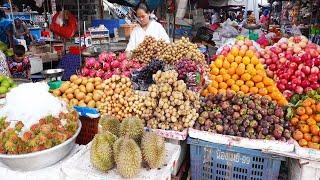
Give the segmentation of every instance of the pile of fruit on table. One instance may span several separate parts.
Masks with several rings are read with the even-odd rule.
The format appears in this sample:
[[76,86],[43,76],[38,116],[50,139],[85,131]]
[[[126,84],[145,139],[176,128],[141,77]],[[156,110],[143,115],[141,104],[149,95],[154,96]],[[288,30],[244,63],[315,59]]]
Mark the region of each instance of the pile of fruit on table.
[[0,96],[5,94],[11,90],[13,88],[17,86],[15,82],[10,78],[2,75],[0,75]]

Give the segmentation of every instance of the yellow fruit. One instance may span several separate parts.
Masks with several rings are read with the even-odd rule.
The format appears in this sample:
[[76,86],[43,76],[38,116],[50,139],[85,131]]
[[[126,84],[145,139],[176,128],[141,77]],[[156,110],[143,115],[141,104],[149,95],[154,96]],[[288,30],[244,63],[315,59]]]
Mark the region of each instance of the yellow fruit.
[[250,58],[247,56],[245,56],[245,58],[244,56],[242,60],[243,64],[247,65],[250,64]]
[[208,89],[209,93],[213,94],[217,94],[218,92],[217,88],[215,88],[211,86],[209,86]]
[[210,69],[216,68],[216,67],[213,61],[210,65]]
[[245,73],[241,75],[241,79],[244,81],[249,81],[251,79],[251,75],[249,73]]
[[231,75],[235,74],[236,70],[236,68],[232,67],[231,66],[228,70],[228,74]]
[[245,86],[246,84],[249,88],[254,86],[254,82],[250,80],[248,81],[246,81]]
[[225,94],[226,93],[226,89],[219,89],[218,92],[219,93]]
[[268,92],[266,88],[260,88],[259,90],[259,94],[263,96],[268,94]]
[[254,52],[251,50],[247,50],[245,55],[250,58],[252,58],[254,56]]
[[210,85],[215,88],[218,88],[219,87],[219,83],[217,81],[213,80]]
[[252,76],[255,76],[257,73],[255,69],[254,68],[246,71]]
[[245,68],[238,67],[236,70],[236,75],[237,73],[240,77],[244,72],[245,74]]
[[219,88],[222,89],[227,89],[228,85],[226,84],[228,83],[222,82],[219,83]]
[[256,67],[257,70],[264,70],[264,66],[261,64],[257,64]]
[[227,69],[231,66],[230,65],[229,61],[224,61],[223,64],[223,68]]
[[231,79],[231,75],[227,74],[224,74],[223,76],[223,80],[226,81],[229,79]]
[[240,90],[239,86],[238,86],[234,84],[234,85],[231,86],[231,90],[232,90],[236,92],[238,92]]
[[238,56],[235,58],[235,62],[238,64],[240,64],[242,61],[242,57],[240,56]]
[[239,56],[244,57],[246,53],[246,50],[244,49],[240,49],[239,54]]
[[249,93],[257,94],[259,90],[257,87],[250,87],[249,91],[251,92]]
[[256,65],[260,63],[259,59],[255,56],[254,55],[251,59],[251,63],[254,65]]
[[263,80],[263,76],[256,74],[258,75],[253,76],[252,80],[256,83],[261,82]]
[[236,85],[240,86],[239,87],[243,85],[244,85],[244,81],[242,80],[237,80],[236,83]]
[[228,71],[226,69],[222,68],[220,70],[220,75],[223,75],[228,73]]
[[232,74],[232,79],[236,81],[237,80],[239,79],[239,75],[235,74],[233,76]]
[[236,47],[232,47],[230,53],[231,51],[231,54],[235,57],[238,55],[239,51],[240,50]]
[[230,67],[237,68],[238,67],[238,63],[234,62],[232,62],[230,66]]
[[226,58],[229,63],[230,61],[230,63],[234,62],[235,57],[233,57],[235,56],[229,53]]
[[240,88],[241,91],[245,93],[248,93],[249,91],[249,87],[245,85],[242,85]]
[[267,86],[273,85],[273,80],[267,77],[264,77],[263,79],[263,83]]
[[221,75],[217,75],[219,76],[216,76],[215,80],[220,83],[221,82],[223,82],[223,76]]
[[231,87],[234,83],[235,85],[235,80],[233,79],[228,79],[226,82],[228,86],[230,86]]
[[264,86],[263,82],[259,82],[255,84],[256,87],[260,89],[260,88],[264,88]]
[[223,64],[223,60],[219,58],[218,57],[215,61],[215,66],[218,68],[222,68]]
[[256,70],[256,74],[264,77],[265,75],[266,77],[266,72],[264,70],[258,69],[260,70]]
[[266,88],[269,93],[277,92],[277,88],[274,86],[267,86]]
[[246,64],[246,69],[249,70],[255,69],[255,66],[252,64],[248,64],[247,66]]
[[213,75],[219,75],[219,69],[215,67],[211,69],[210,74]]

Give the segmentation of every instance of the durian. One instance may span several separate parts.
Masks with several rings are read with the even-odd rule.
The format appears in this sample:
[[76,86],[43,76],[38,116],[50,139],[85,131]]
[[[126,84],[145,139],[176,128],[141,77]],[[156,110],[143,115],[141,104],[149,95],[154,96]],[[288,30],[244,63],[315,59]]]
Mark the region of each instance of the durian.
[[113,145],[113,149],[114,157],[115,161],[117,161],[117,158],[121,149],[122,143],[123,145],[124,137],[121,137],[115,141]]
[[118,153],[116,160],[117,170],[120,175],[126,178],[129,178],[135,176],[139,171],[141,167],[142,157],[141,151],[139,147],[136,142],[132,139],[126,137],[121,141],[123,142],[119,144],[120,150]]
[[112,147],[117,138],[116,136],[109,132],[103,132],[105,133],[96,134],[93,140],[92,141],[91,149],[90,150],[90,160],[91,162],[94,167],[101,171],[106,171],[112,168],[114,164],[114,160]]
[[144,129],[143,122],[137,117],[131,117],[124,119],[120,125],[120,136],[124,136],[128,135],[129,137],[133,139],[134,139],[139,145],[144,131]]
[[162,167],[165,161],[166,153],[165,147],[165,143],[164,138],[159,136],[155,133],[151,132],[146,132],[143,136],[141,143],[141,148],[143,156],[143,159],[146,161],[150,168],[158,168]]
[[102,128],[102,132],[108,131],[117,136],[119,136],[120,121],[116,118],[116,117],[107,115],[102,117],[101,116],[99,123],[100,124]]

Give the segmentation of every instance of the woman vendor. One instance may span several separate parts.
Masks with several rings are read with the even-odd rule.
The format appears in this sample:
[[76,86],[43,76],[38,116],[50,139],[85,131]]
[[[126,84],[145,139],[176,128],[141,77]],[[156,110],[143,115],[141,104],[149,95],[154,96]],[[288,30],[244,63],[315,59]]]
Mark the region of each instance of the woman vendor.
[[170,42],[169,36],[168,35],[165,30],[161,24],[153,20],[150,20],[150,10],[146,3],[140,3],[136,6],[135,10],[137,18],[138,16],[139,21],[139,25],[135,27],[130,35],[129,43],[128,44],[126,50],[127,53],[129,53],[136,48],[137,48],[140,43],[144,40],[145,36],[151,36],[159,40],[161,39],[168,43]]

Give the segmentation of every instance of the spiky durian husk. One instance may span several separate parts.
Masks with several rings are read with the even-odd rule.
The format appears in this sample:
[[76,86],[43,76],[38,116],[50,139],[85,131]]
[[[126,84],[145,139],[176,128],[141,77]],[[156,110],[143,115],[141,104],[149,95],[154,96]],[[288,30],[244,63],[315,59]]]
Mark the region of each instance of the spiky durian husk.
[[120,150],[116,159],[117,170],[120,175],[126,178],[129,178],[135,176],[139,171],[141,167],[142,157],[141,151],[139,147],[136,142],[132,139],[126,138],[124,138],[122,142],[119,147],[120,147]]
[[131,138],[135,140],[139,145],[141,141],[141,139],[144,131],[143,127],[144,128],[142,120],[137,117],[131,117],[124,119],[120,125],[120,136],[124,136],[127,135]]
[[165,161],[166,153],[165,147],[165,143],[164,138],[159,136],[155,133],[151,132],[148,132],[144,133],[141,143],[141,148],[143,156],[143,159],[146,161],[150,168],[158,168],[162,167]]
[[114,157],[115,161],[117,161],[117,157],[118,157],[120,150],[121,152],[121,147],[123,143],[124,139],[124,137],[121,137],[115,141],[113,145],[113,149]]
[[113,144],[116,140],[116,136],[109,132],[104,132],[106,133],[96,134],[93,140],[92,139],[92,143],[90,151],[90,160],[93,166],[99,170],[102,171],[106,171],[112,168],[114,164],[114,160],[112,148]]
[[105,115],[100,118],[99,124],[101,125],[102,129],[103,132],[108,131],[117,136],[118,138],[119,134],[120,122],[117,118],[113,116]]

